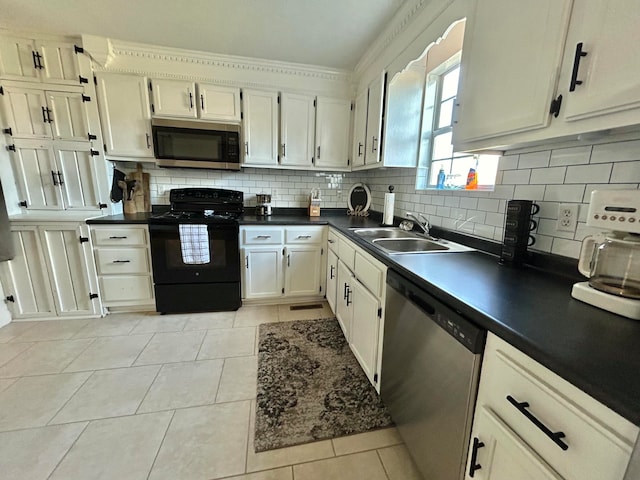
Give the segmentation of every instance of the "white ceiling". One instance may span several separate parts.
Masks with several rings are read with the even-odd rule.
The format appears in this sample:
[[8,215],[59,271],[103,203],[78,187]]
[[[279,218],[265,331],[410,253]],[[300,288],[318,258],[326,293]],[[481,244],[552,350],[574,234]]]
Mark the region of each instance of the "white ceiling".
[[89,34],[129,41],[217,53],[317,65],[335,68],[352,69],[372,42],[406,0],[167,0],[0,0],[0,27],[18,30],[70,35]]

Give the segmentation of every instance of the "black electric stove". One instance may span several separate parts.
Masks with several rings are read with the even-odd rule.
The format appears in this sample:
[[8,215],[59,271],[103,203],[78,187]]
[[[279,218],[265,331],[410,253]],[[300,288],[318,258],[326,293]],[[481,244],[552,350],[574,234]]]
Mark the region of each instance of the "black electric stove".
[[149,227],[157,312],[176,313],[237,310],[241,305],[240,276],[240,260],[238,238],[239,232],[238,217],[243,213],[243,193],[239,191],[208,188],[171,189],[170,196],[170,211],[149,218]]

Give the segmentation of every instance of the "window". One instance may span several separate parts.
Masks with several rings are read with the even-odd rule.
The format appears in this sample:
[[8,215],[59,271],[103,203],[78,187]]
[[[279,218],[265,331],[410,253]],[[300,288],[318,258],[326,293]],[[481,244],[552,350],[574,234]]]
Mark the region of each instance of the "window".
[[[460,73],[460,52],[429,73],[426,80],[419,154],[416,181],[416,189],[464,189],[471,169],[475,170],[478,189],[492,189],[495,181],[499,156],[489,155],[479,155],[454,152],[452,144],[453,111]],[[445,178],[439,184],[439,177]]]

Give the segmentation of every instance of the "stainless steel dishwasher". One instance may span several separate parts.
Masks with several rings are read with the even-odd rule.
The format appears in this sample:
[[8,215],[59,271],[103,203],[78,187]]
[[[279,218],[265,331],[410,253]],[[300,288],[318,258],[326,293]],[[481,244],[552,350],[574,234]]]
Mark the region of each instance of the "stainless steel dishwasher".
[[481,357],[487,333],[408,280],[390,270],[387,276],[387,286],[381,382],[381,394],[414,461],[426,480],[458,480],[464,478],[464,473],[477,390]]

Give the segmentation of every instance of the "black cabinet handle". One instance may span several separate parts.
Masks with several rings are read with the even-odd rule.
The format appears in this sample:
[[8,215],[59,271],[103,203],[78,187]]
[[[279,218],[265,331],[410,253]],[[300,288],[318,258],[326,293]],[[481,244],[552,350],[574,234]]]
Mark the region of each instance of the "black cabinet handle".
[[204,102],[204,98],[203,94],[200,95],[201,105],[201,109],[204,110],[205,108]]
[[362,149],[363,145],[360,141],[358,144],[358,155],[359,157],[362,156]]
[[319,145],[317,148],[317,159],[321,159],[320,158],[321,147]]
[[146,142],[148,150],[150,147],[151,149],[150,139],[150,135],[148,133],[144,134],[146,135]]
[[584,52],[582,49],[583,45],[582,41],[576,45],[576,49],[574,58],[574,62],[569,90],[571,92],[575,91],[576,86],[582,84],[583,82],[577,79],[579,68],[581,58],[587,56],[588,52]]
[[375,153],[377,149],[376,146],[377,139],[376,137],[372,137],[372,153]]
[[61,172],[59,170],[57,173],[58,180],[58,184],[60,185],[64,185],[63,176]]
[[56,172],[52,170],[51,172],[53,183],[54,186],[58,186],[59,184],[57,177],[57,176]]
[[12,302],[14,303],[15,301],[15,297],[13,295],[9,295],[5,297],[5,300],[8,302]]
[[288,254],[287,257],[287,266],[290,267],[290,254]]
[[38,69],[39,67],[38,65],[36,51],[32,51],[32,56],[33,60],[34,68]]
[[110,236],[109,239],[125,239],[129,237],[126,236]]
[[346,302],[346,306],[348,306],[352,303],[351,296],[352,290],[349,288],[347,288]]
[[117,264],[130,263],[130,260],[114,260],[115,261],[111,262]]
[[245,142],[245,154],[248,155],[249,155],[249,149],[248,142]]
[[53,120],[51,116],[52,110],[50,108],[46,108],[47,118],[47,123],[53,123]]
[[44,69],[44,67],[42,64],[41,60],[42,56],[36,51],[32,51],[32,55],[34,64],[34,68],[39,69]]
[[190,109],[193,109],[193,96],[192,92],[189,92]]
[[482,468],[480,464],[477,463],[477,457],[478,449],[483,447],[486,445],[476,437],[474,437],[473,442],[471,457],[469,471],[469,477],[474,478],[475,471],[476,471]]
[[335,268],[332,264],[330,267],[330,279],[333,279],[334,277],[334,270]]
[[44,123],[48,123],[47,114],[47,108],[43,106],[41,108],[42,112],[43,120]]
[[527,402],[519,402],[510,395],[507,395],[506,399],[526,417],[562,449],[566,451],[570,447],[560,439],[565,438],[565,435],[562,431],[557,432],[553,432],[530,412],[526,409],[531,405]]
[[286,145],[284,142],[282,145],[282,156],[285,157],[286,157]]
[[347,297],[348,285],[349,284],[345,283],[344,284],[343,299],[346,299]]

